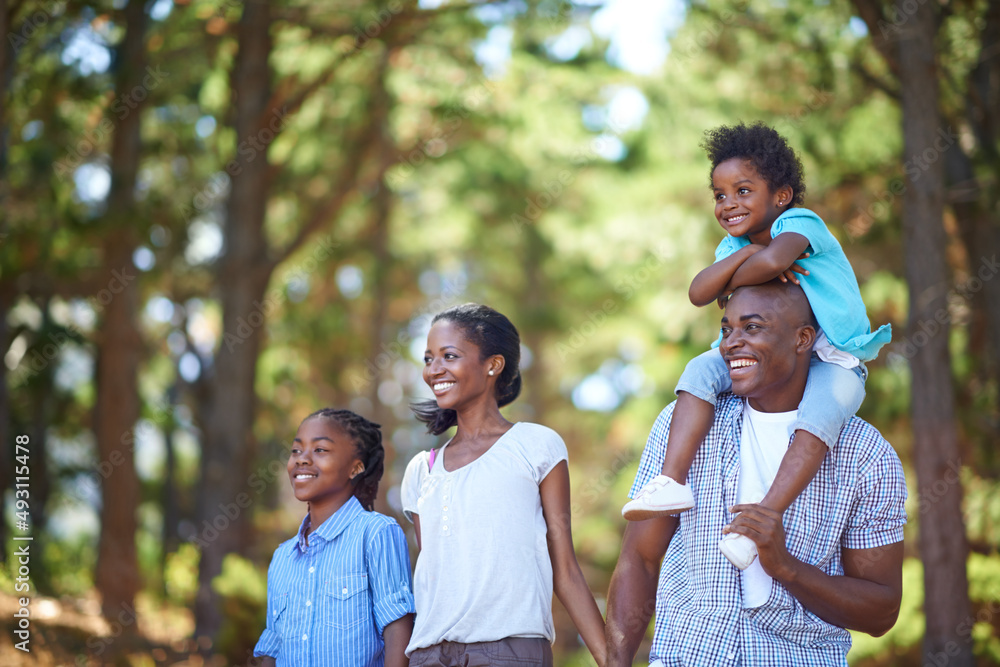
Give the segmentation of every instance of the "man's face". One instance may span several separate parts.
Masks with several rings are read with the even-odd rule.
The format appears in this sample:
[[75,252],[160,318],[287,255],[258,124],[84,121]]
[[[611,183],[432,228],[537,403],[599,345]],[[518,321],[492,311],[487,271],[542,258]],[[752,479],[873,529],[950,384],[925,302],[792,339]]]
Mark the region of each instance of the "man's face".
[[[729,300],[722,321],[722,340],[720,350],[729,368],[734,393],[748,398],[752,407],[762,412],[779,412],[796,410],[801,398],[803,385],[792,380],[798,364],[803,362],[796,350],[803,345],[799,334],[801,318],[796,316],[796,308],[781,307],[789,303],[782,298],[788,294],[772,289],[746,288],[737,291]],[[808,364],[808,355],[804,355],[804,363]]]

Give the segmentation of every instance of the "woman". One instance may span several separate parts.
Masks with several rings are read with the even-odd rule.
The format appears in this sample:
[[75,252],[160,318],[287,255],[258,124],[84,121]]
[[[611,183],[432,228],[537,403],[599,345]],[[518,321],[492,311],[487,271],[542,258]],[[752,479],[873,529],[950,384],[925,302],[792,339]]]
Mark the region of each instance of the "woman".
[[421,452],[409,464],[402,484],[403,512],[414,523],[419,550],[414,579],[417,614],[412,637],[406,651],[412,666],[481,664],[496,665],[552,664],[551,642],[555,639],[550,600],[554,589],[599,665],[605,662],[604,622],[575,557],[570,528],[570,490],[566,447],[557,433],[539,424],[507,422],[499,410],[520,395],[520,335],[505,316],[484,305],[467,304],[446,310],[434,317],[428,339],[423,377],[437,399],[414,405],[414,412],[435,436],[457,425],[454,436],[437,451]]

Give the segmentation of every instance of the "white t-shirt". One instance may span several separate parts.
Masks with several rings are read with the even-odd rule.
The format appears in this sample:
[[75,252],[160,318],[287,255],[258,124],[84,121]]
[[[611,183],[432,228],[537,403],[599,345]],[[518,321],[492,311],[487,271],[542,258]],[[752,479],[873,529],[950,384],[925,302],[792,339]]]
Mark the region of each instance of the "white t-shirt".
[[404,513],[410,520],[419,515],[422,547],[414,571],[415,625],[406,653],[446,641],[466,643],[494,641],[509,637],[541,637],[553,641],[555,637],[551,608],[553,579],[538,485],[559,462],[567,459],[566,445],[555,431],[534,423],[517,422],[479,458],[450,473],[443,468],[447,443],[438,453],[432,470],[428,471],[428,452],[420,453],[409,462],[400,488]]
[[[740,447],[740,470],[737,494],[737,503],[757,503],[762,499],[773,482],[783,457],[788,448],[793,431],[792,426],[797,417],[797,411],[774,413],[756,412],[744,398]],[[740,578],[743,595],[744,608],[758,607],[766,603],[770,595],[772,579],[762,568],[757,558],[750,566],[741,572]]]

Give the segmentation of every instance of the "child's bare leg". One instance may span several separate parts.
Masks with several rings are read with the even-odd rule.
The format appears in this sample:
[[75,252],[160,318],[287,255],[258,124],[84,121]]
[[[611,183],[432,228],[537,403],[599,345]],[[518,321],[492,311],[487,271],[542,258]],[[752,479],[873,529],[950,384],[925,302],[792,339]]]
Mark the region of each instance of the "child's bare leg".
[[760,505],[783,513],[805,489],[815,476],[827,453],[828,449],[824,442],[813,434],[803,430],[796,430],[791,444],[783,457],[775,478]]
[[635,521],[676,514],[694,507],[693,493],[684,484],[698,449],[711,428],[714,418],[715,406],[685,391],[681,391],[678,396],[668,436],[666,452],[661,474],[646,484],[633,500],[624,506],[622,513],[627,520]]
[[691,466],[699,448],[707,435],[714,420],[715,406],[685,391],[681,391],[678,396],[668,436],[667,449],[661,473],[681,483],[685,483]]

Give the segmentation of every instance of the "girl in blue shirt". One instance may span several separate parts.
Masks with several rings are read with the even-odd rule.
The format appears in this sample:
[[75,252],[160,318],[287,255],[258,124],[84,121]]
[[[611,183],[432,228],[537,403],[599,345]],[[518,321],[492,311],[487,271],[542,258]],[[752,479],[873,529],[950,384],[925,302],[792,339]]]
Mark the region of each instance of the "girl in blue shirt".
[[312,667],[407,666],[404,650],[411,636],[414,609],[408,549],[404,534],[396,521],[372,510],[383,468],[384,451],[379,426],[349,411],[326,408],[310,415],[301,423],[291,448],[287,469],[296,499],[307,503],[308,509],[297,536],[278,546],[268,570],[267,624],[255,649],[255,655],[264,657],[264,666]]
[[[801,162],[782,136],[759,121],[752,125],[723,126],[707,132],[704,145],[712,164],[711,180],[717,221],[728,234],[716,249],[716,262],[696,275],[689,290],[690,301],[699,307],[724,298],[740,286],[764,283],[776,279],[801,284],[822,332],[814,346],[806,391],[799,406],[794,435],[773,483],[759,504],[783,513],[812,480],[828,450],[837,440],[841,428],[859,408],[864,397],[865,365],[892,336],[889,324],[872,333],[855,275],[838,241],[814,212],[800,207],[805,191]],[[678,400],[661,475],[653,479],[622,510],[626,520],[639,520],[682,512],[695,506],[692,492],[683,482],[714,419],[717,394],[732,390],[732,379],[753,379],[758,361],[751,354],[727,362],[715,348],[690,361],[676,388]],[[720,549],[737,568],[746,569],[756,557],[756,545],[747,537],[728,533],[720,543]]]

